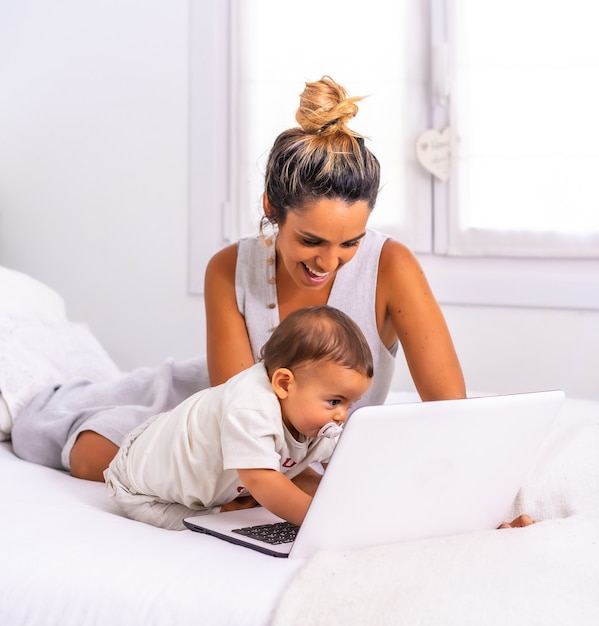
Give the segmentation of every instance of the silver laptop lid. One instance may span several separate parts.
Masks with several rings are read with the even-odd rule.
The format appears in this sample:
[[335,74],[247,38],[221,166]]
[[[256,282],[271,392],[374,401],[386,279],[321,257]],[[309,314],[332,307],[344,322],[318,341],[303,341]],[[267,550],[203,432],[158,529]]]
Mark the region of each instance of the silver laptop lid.
[[347,422],[331,461],[290,553],[290,557],[305,558],[320,549],[345,550],[469,531],[495,528],[503,521],[563,402],[564,392],[550,391],[446,401],[365,407],[356,410]]

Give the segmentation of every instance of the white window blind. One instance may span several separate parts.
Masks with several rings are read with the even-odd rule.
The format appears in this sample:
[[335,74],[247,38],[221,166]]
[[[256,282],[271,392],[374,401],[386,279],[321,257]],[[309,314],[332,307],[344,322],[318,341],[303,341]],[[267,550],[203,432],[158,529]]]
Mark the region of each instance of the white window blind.
[[428,50],[421,45],[428,31],[428,8],[426,3],[403,2],[389,3],[384,0],[372,0],[366,5],[361,0],[284,2],[277,0],[236,1],[237,47],[235,54],[237,83],[237,149],[240,185],[236,202],[241,210],[243,231],[255,232],[262,206],[263,174],[269,149],[279,133],[298,124],[294,117],[305,82],[317,80],[326,74],[345,86],[351,96],[367,96],[359,105],[359,113],[349,126],[372,140],[367,143],[382,163],[382,187],[370,224],[403,240],[415,250],[431,251],[430,178],[416,166],[413,149],[415,134],[428,125],[427,85]]
[[512,0],[447,0],[445,8],[442,2],[433,2],[433,20],[446,20],[450,93],[446,103],[434,103],[439,109],[446,105],[453,138],[453,158],[447,209],[446,253],[453,255],[568,258],[599,258],[599,186],[596,179],[599,168],[599,39],[596,35],[599,6],[586,0],[554,0],[547,2]]

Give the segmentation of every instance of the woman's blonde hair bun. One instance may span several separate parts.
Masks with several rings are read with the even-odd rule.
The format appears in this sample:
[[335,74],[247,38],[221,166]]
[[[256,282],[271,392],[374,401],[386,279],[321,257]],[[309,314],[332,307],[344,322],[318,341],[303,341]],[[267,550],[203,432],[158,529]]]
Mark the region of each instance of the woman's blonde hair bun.
[[357,102],[363,98],[348,98],[346,90],[326,74],[319,81],[306,83],[296,114],[298,125],[280,133],[271,148],[265,170],[265,197],[268,202],[268,211],[262,223],[269,222],[280,227],[285,221],[289,212],[302,211],[313,202],[325,198],[335,199],[351,205],[357,202],[366,202],[371,211],[375,204],[380,182],[380,165],[374,154],[367,148],[365,137],[347,128],[347,124],[358,112]]
[[306,83],[305,88],[300,97],[300,104],[295,117],[304,132],[311,134],[327,135],[339,132],[343,132],[355,137],[362,137],[359,134],[347,128],[347,123],[358,113],[358,107],[356,103],[362,99],[361,97],[348,98],[345,88],[338,84],[328,76],[323,76],[319,81]]

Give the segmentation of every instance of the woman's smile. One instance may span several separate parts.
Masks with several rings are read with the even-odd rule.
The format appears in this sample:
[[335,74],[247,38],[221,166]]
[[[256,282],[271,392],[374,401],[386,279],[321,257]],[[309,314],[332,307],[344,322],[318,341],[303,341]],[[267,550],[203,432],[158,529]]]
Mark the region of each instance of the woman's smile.
[[301,262],[309,281],[316,285],[321,285],[326,282],[331,273],[332,272],[320,272],[314,269],[304,262]]

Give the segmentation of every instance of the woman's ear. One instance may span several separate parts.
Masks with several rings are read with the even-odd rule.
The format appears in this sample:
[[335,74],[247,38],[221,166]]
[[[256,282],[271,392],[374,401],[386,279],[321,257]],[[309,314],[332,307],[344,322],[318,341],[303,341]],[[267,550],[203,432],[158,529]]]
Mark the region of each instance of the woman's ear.
[[278,368],[273,374],[271,378],[271,383],[273,390],[279,399],[280,400],[286,399],[288,395],[290,386],[295,380],[294,374],[287,368]]
[[266,193],[263,193],[262,198],[262,202],[264,214],[268,220],[272,223],[274,223],[273,218],[274,212],[271,206]]

